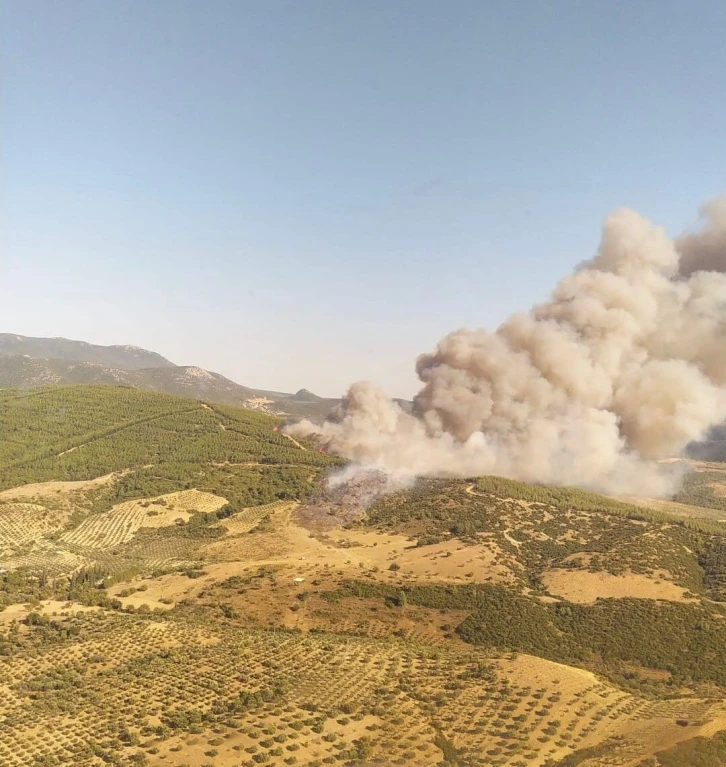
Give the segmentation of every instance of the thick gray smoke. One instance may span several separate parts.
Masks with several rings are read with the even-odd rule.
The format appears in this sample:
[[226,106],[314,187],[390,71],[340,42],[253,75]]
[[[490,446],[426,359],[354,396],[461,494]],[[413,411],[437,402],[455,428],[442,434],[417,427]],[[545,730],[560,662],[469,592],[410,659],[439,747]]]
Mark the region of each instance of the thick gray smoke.
[[605,220],[599,252],[558,284],[549,301],[508,319],[496,331],[459,329],[442,338],[434,352],[420,356],[415,366],[423,387],[415,397],[413,414],[408,414],[372,383],[360,382],[350,387],[337,418],[320,426],[304,421],[288,428],[297,435],[317,434],[330,448],[362,466],[383,469],[392,474],[460,476],[494,474],[533,482],[567,484],[613,493],[668,494],[676,480],[671,466],[658,460],[679,455],[689,442],[702,438],[711,426],[725,421],[726,412],[726,199],[704,206],[702,227],[673,241],[664,231],[630,209],[617,210]]

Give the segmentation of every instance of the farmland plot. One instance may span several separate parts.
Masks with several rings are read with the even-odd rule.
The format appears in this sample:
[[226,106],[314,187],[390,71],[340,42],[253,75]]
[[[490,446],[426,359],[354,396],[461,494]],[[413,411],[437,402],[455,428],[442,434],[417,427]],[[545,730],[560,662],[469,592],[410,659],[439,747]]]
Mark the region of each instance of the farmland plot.
[[248,532],[252,529],[265,517],[276,513],[279,514],[290,510],[296,506],[296,502],[282,501],[279,501],[268,504],[247,508],[231,517],[224,520],[220,523],[230,535],[236,535]]
[[227,502],[224,498],[195,490],[188,490],[147,499],[128,501],[117,505],[108,511],[88,517],[77,527],[61,537],[62,542],[90,549],[109,549],[130,542],[142,527],[158,528],[172,525],[179,519],[186,521],[192,512],[215,511],[223,506]]
[[52,531],[60,528],[63,521],[62,515],[55,514],[41,505],[30,503],[8,503],[0,505],[0,551],[15,549],[27,543],[34,541]]
[[[248,755],[261,755],[251,764],[295,756],[298,766],[363,760],[415,766],[440,764],[445,749],[470,765],[501,767],[535,766],[614,736],[619,740],[608,764],[631,765],[632,756],[705,729],[726,727],[723,705],[702,699],[651,701],[617,690],[586,672],[528,656],[491,658],[471,649],[321,634],[251,631],[209,620],[145,618],[101,613],[85,613],[68,619],[79,635],[74,643],[40,649],[32,659],[20,653],[0,658],[3,686],[3,711],[0,729],[0,763],[11,767],[57,760],[74,765],[129,764],[143,751],[152,765],[206,764],[212,749],[219,765],[246,764]],[[688,721],[687,727],[673,727],[676,718]]]
[[193,489],[171,493],[137,502],[146,509],[147,514],[142,523],[143,528],[158,528],[175,524],[178,520],[187,521],[193,512],[206,513],[212,513],[217,511],[227,503],[226,499],[213,494]]
[[107,549],[130,541],[141,526],[148,512],[135,501],[120,504],[109,511],[94,515],[84,520],[78,527],[63,535],[60,540],[67,543],[91,549]]
[[20,569],[26,569],[37,572],[43,572],[47,575],[52,576],[66,575],[90,563],[89,559],[79,552],[70,551],[62,545],[47,540],[41,539],[25,550],[7,555],[0,558],[0,568],[9,571]]

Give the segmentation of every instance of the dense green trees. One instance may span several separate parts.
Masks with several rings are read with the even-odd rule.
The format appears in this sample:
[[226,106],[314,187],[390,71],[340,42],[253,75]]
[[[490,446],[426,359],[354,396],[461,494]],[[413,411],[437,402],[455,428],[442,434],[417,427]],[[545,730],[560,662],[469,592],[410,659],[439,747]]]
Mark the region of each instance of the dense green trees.
[[723,628],[726,611],[706,606],[639,599],[600,599],[590,606],[566,603],[544,604],[513,589],[497,585],[430,585],[398,587],[357,581],[345,581],[339,590],[326,595],[329,600],[350,597],[377,598],[392,606],[405,603],[444,610],[468,610],[472,612],[457,628],[457,633],[467,642],[504,651],[521,651],[561,662],[597,667],[616,668],[623,662],[669,671],[675,685],[691,680],[726,685],[726,633]]
[[274,429],[276,422],[271,416],[241,408],[212,406],[173,396],[118,387],[98,386],[74,386],[50,388],[20,393],[4,390],[0,395],[0,489],[38,481],[91,479],[110,472],[161,464],[253,463],[323,467],[336,464],[340,460],[311,448],[302,450]]

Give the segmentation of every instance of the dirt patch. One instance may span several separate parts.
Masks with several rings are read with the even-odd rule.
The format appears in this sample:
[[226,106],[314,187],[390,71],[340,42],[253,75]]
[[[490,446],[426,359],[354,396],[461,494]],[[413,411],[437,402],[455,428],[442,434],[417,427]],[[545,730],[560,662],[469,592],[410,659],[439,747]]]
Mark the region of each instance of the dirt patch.
[[467,546],[455,539],[420,548],[406,536],[370,531],[336,529],[327,533],[315,534],[290,519],[292,508],[270,517],[269,532],[228,536],[205,547],[201,555],[208,562],[225,562],[229,575],[237,574],[253,566],[269,565],[288,566],[300,577],[309,577],[321,569],[333,568],[347,577],[357,577],[364,572],[380,581],[393,583],[418,582],[422,581],[460,583],[498,582],[509,583],[514,581],[513,571],[506,564],[503,554],[493,541]]
[[399,569],[388,574],[385,578],[411,578],[417,581],[461,582],[477,583],[482,582],[514,582],[514,575],[504,562],[504,554],[493,541],[474,545],[464,545],[459,539],[452,539],[441,543],[418,547],[405,536],[356,530],[337,530],[329,536],[333,540],[342,541],[353,547],[352,551],[367,565],[373,567],[388,568],[395,562]]
[[46,498],[63,499],[63,497],[73,493],[108,484],[120,475],[116,473],[111,473],[92,480],[72,481],[60,481],[28,484],[0,492],[0,500],[11,500],[36,498],[41,499]]
[[138,579],[131,582],[115,584],[107,590],[110,597],[119,599],[124,607],[132,606],[136,608],[145,605],[152,609],[170,609],[179,601],[185,598],[194,591],[196,581],[181,573],[173,573],[153,579]]
[[142,523],[141,528],[158,528],[174,525],[179,520],[186,522],[194,512],[215,512],[224,506],[227,502],[225,498],[213,494],[192,489],[168,494],[144,501],[135,503],[139,503],[146,508],[146,514]]
[[586,570],[554,569],[544,573],[542,579],[549,592],[572,602],[583,604],[593,603],[599,598],[640,598],[683,602],[690,601],[686,595],[686,590],[668,580],[651,578],[645,575],[631,573],[617,576],[607,572],[591,572]]

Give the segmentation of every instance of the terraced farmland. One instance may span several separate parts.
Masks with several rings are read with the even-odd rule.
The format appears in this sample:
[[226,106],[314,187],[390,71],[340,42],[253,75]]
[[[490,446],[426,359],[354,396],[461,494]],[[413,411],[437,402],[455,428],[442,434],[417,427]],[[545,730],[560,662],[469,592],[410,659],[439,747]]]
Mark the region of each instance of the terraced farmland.
[[284,512],[292,508],[295,504],[284,501],[279,501],[274,503],[248,508],[228,519],[226,519],[220,524],[232,535],[236,535],[248,532],[254,528],[264,518],[272,514]]

